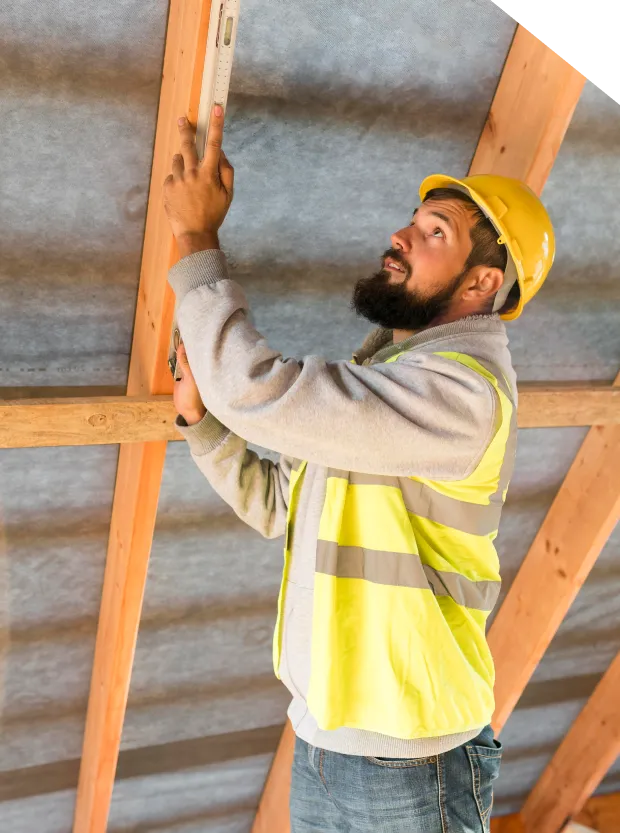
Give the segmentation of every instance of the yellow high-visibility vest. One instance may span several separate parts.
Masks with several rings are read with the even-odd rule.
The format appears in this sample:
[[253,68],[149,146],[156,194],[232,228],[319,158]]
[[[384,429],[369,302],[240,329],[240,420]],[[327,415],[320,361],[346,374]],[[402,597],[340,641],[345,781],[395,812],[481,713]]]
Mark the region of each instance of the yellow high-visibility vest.
[[[437,355],[464,364],[487,379],[495,389],[500,404],[494,435],[473,473],[461,481],[441,481],[415,477],[378,476],[329,469],[317,544],[308,707],[322,730],[352,727],[404,739],[435,737],[476,729],[490,722],[494,707],[494,666],[484,631],[487,619],[497,599],[500,587],[499,564],[494,542],[514,462],[516,442],[516,412],[509,387],[499,370],[470,356],[443,351]],[[285,587],[291,560],[290,540],[306,463],[297,460],[291,475],[283,576],[273,648],[276,676],[280,665]],[[403,353],[388,358],[395,362]]]

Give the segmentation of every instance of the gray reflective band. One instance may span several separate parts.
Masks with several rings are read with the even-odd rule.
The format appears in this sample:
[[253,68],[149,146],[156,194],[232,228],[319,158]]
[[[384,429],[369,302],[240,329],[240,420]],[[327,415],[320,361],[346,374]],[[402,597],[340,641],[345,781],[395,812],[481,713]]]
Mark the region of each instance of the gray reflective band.
[[512,408],[509,431],[499,476],[498,485],[494,494],[490,496],[491,503],[503,505],[503,495],[509,484],[513,472],[516,453],[517,437],[517,409],[514,402],[514,397],[503,374],[498,367],[487,361],[477,358],[475,359],[494,376],[500,389],[510,401]]
[[318,540],[316,572],[342,578],[364,579],[369,582],[386,585],[430,590],[437,596],[448,596],[462,606],[483,611],[491,611],[496,603],[500,589],[500,581],[473,581],[457,573],[436,570],[427,565],[423,565],[418,554],[406,554],[355,547],[340,546],[334,542]]
[[504,498],[504,493],[508,487],[513,473],[516,455],[517,437],[517,409],[513,406],[509,431],[499,475],[498,486],[494,494],[490,496],[490,501],[496,505],[503,506]]
[[387,486],[399,489],[402,494],[405,507],[412,514],[466,533],[477,535],[486,535],[497,532],[502,508],[501,503],[493,502],[488,505],[483,505],[459,500],[445,495],[418,481],[403,477],[372,475],[330,469],[327,477],[339,477],[345,479],[352,485],[370,485]]
[[456,603],[467,607],[490,612],[494,607],[500,592],[501,582],[488,580],[476,581],[467,579],[457,573],[436,570],[425,564],[423,568],[433,593],[438,596],[451,596]]
[[340,546],[334,542],[319,540],[317,544],[317,557],[316,568],[317,572],[344,578],[359,578],[376,583],[395,586],[429,589],[429,583],[418,555],[396,553],[349,546]]
[[327,477],[333,477],[343,479],[348,481],[350,477],[351,473],[349,471],[343,470],[338,469],[328,468]]

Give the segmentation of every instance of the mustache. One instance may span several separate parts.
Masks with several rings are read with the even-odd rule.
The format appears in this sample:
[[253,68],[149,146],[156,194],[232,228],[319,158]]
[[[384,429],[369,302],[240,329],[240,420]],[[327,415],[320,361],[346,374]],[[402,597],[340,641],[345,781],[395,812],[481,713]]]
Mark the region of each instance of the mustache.
[[406,261],[399,250],[393,248],[389,248],[384,253],[382,257],[382,270],[384,267],[385,261],[389,259],[403,267],[407,279],[411,277],[412,271],[410,264]]

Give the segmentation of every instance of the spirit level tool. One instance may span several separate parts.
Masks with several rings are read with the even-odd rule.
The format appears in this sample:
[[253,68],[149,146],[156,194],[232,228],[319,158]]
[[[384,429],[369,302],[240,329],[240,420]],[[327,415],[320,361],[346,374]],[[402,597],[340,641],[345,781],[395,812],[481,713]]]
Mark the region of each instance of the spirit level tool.
[[[204,154],[211,112],[214,105],[219,104],[226,110],[239,15],[239,0],[213,0],[211,10],[196,132],[196,143],[198,155],[202,161]],[[180,378],[177,372],[176,352],[181,340],[176,318],[176,309],[169,351],[169,366],[175,381]]]

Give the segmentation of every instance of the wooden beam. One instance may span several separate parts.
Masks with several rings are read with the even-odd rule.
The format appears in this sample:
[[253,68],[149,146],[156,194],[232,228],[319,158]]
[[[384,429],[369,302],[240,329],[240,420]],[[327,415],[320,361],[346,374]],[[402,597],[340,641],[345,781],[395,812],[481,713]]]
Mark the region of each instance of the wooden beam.
[[519,383],[518,428],[566,427],[601,425],[617,425],[620,421],[620,387],[616,386],[592,384],[588,385],[533,384]]
[[115,397],[90,397],[49,400],[18,400],[14,402],[0,402],[0,448],[83,445],[146,442],[163,442],[181,437],[174,427],[175,413],[170,396],[136,397],[119,396]]
[[[586,80],[582,76],[523,28],[518,26],[491,107],[469,170],[469,174],[484,173],[502,174],[524,180],[537,193],[541,192],[552,166]],[[291,748],[284,743],[279,748],[266,784],[264,796],[271,795],[271,782],[285,783],[281,770],[288,768],[291,755]],[[287,817],[280,810],[268,826],[270,833],[289,833],[290,827]],[[283,789],[280,794],[280,801],[283,807],[288,805],[288,795]],[[262,799],[258,813],[262,813]]]
[[[165,439],[155,442],[125,443],[120,452],[103,589],[74,818],[74,833],[102,833],[106,830],[133,661],[166,450]],[[132,397],[171,393],[172,383],[166,365],[174,302],[166,280],[167,270],[177,255],[163,208],[162,185],[179,144],[176,118],[185,112],[195,122],[198,106],[211,0],[171,0],[169,13],[158,116],[127,393]],[[90,428],[98,429],[87,419]]]
[[589,827],[591,827],[599,833],[620,833],[620,792],[603,795],[594,796],[587,801],[585,806],[582,811],[577,814],[575,821]]
[[250,833],[271,833],[275,830],[286,830],[289,826],[289,813],[288,798],[290,793],[291,777],[295,739],[293,728],[288,719],[277,748],[252,828]]
[[[620,425],[610,425],[591,428],[534,540],[491,628],[488,637],[496,668],[494,729],[498,732],[502,729],[617,522],[620,511]],[[615,383],[620,386],[620,374]]]
[[[573,828],[577,823],[587,829],[591,829],[596,833],[620,833],[620,792],[591,797],[586,803],[583,809],[574,819]],[[537,833],[536,828],[526,827],[520,812],[507,815],[492,817],[491,822],[491,833]],[[572,833],[572,827],[567,827],[561,833]]]
[[526,833],[522,818],[519,813],[518,813],[497,817],[493,817],[491,820],[490,829],[491,833]]
[[126,386],[16,386],[14,387],[0,387],[0,402],[5,401],[39,399],[46,399],[50,400],[70,398],[82,399],[84,397],[120,397],[126,395]]
[[106,830],[129,686],[154,525],[153,507],[157,504],[166,449],[166,443],[136,443],[123,446],[120,453],[93,667],[74,819],[74,833],[102,833]]
[[586,79],[522,26],[518,26],[500,80],[495,96],[470,168],[470,174],[491,173],[513,177],[525,181],[539,195],[542,191],[553,165]]
[[[73,389],[71,397],[0,400],[0,448],[8,448],[169,441],[182,439],[174,427],[175,413],[170,396],[76,396]],[[518,424],[520,428],[582,426],[595,424],[620,425],[620,388],[600,385],[545,385],[525,383],[519,386]]]
[[601,680],[585,706],[575,721],[525,803],[521,812],[527,829],[541,833],[556,833],[581,810],[620,753],[620,654],[618,654]]

